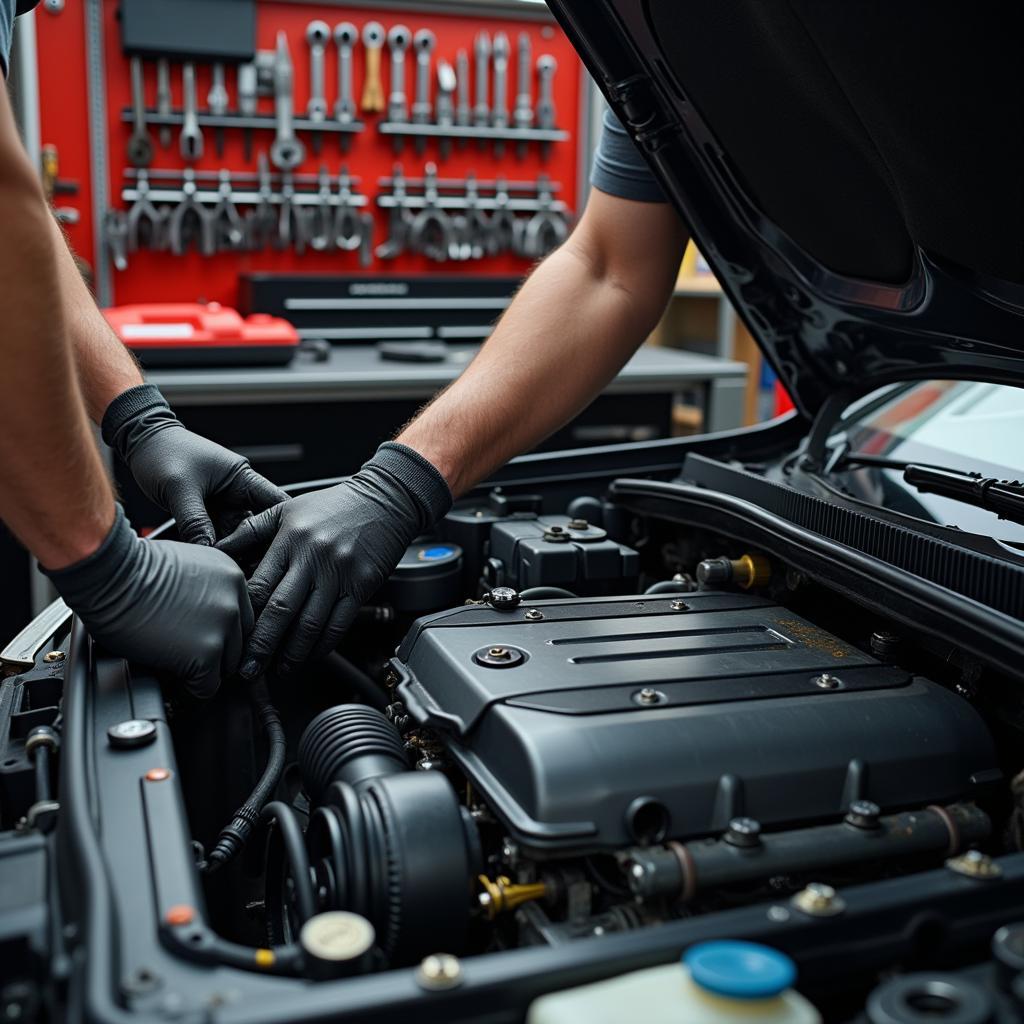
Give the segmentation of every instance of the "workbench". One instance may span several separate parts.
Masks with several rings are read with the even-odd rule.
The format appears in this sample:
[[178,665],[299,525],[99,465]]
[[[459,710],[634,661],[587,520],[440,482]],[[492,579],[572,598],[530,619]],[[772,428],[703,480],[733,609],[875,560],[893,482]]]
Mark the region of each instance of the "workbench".
[[[477,344],[450,344],[444,362],[410,363],[383,360],[374,345],[334,346],[322,363],[303,352],[287,367],[153,369],[146,378],[158,386],[185,424],[194,430],[246,455],[256,469],[280,484],[341,475],[355,471],[379,443],[391,437],[428,400],[457,377],[479,349]],[[670,435],[672,404],[680,394],[699,402],[705,410],[705,429],[716,431],[741,426],[746,367],[744,363],[653,346],[643,346],[596,401],[539,448],[545,450],[630,441],[641,442]],[[129,516],[138,529],[153,526],[167,517],[145,500],[121,466],[116,473]],[[523,395],[524,403],[538,398]]]

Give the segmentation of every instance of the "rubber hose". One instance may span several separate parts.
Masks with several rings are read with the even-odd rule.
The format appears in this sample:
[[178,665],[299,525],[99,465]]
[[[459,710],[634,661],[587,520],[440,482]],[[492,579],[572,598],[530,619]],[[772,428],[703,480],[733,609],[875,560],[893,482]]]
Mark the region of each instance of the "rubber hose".
[[259,679],[252,685],[250,696],[257,716],[260,720],[267,738],[269,749],[267,764],[261,777],[247,800],[236,812],[229,824],[222,829],[217,841],[207,860],[206,871],[211,872],[227,863],[235,857],[248,840],[260,818],[262,811],[279,783],[285,766],[286,742],[284,730],[278,713],[270,702],[265,680]]
[[549,599],[576,599],[578,595],[564,588],[552,586],[537,586],[520,592],[520,600],[531,601]]
[[671,580],[660,581],[647,588],[644,592],[645,595],[670,594],[682,594],[691,592],[685,584]]

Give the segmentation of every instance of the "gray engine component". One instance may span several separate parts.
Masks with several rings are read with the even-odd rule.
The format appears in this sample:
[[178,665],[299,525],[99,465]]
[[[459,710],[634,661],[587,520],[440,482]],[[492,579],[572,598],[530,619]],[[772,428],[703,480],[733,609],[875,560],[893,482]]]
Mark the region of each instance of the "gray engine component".
[[684,839],[719,833],[737,816],[750,816],[769,829],[837,819],[857,800],[870,800],[886,811],[971,798],[977,783],[998,778],[992,741],[980,717],[967,702],[935,683],[879,661],[784,608],[756,595],[706,592],[683,596],[584,599],[523,604],[510,612],[472,605],[418,620],[391,663],[400,679],[398,695],[414,721],[437,731],[451,755],[520,845],[536,854],[607,850],[662,838]]

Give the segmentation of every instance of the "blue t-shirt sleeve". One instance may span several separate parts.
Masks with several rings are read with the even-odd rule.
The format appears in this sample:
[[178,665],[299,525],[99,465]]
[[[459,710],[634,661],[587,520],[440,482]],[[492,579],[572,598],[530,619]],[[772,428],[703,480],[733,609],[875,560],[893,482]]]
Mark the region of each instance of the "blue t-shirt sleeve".
[[643,156],[611,110],[606,108],[603,116],[601,136],[595,154],[590,183],[600,191],[625,199],[646,202],[667,202],[664,193]]

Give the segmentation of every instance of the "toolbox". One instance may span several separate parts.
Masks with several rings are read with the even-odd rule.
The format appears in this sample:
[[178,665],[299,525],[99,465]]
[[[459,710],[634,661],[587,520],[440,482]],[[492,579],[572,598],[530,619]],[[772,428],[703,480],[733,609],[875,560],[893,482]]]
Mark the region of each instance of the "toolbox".
[[254,314],[244,319],[235,310],[226,308],[217,303],[154,303],[104,309],[104,315],[122,342],[135,353],[145,368],[179,366],[286,365],[293,358],[300,341],[298,332],[288,321],[265,314]]
[[511,0],[468,8],[454,3],[305,3],[270,0],[85,0],[41,5],[35,11],[40,137],[52,194],[59,194],[65,228],[76,253],[89,264],[101,306],[207,301],[240,308],[239,280],[245,277],[393,276],[406,282],[422,276],[521,278],[531,265],[566,236],[575,216],[589,152],[589,81],[570,44],[542,5]]

